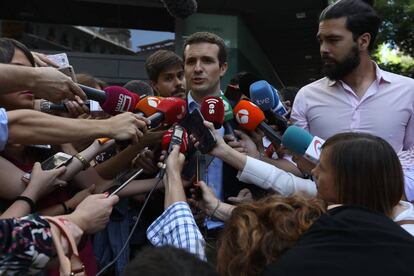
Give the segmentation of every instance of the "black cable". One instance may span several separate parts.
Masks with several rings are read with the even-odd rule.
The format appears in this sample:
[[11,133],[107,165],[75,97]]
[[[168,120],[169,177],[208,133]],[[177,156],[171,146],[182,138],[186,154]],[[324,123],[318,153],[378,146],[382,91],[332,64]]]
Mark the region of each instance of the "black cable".
[[140,211],[138,215],[138,217],[134,225],[131,230],[129,235],[124,245],[118,254],[112,261],[99,271],[96,275],[97,276],[101,275],[102,273],[115,263],[125,249],[129,244],[129,242],[134,232],[136,227],[137,227],[144,209],[146,206],[152,194],[160,182],[161,182],[162,178],[160,178],[148,194]]

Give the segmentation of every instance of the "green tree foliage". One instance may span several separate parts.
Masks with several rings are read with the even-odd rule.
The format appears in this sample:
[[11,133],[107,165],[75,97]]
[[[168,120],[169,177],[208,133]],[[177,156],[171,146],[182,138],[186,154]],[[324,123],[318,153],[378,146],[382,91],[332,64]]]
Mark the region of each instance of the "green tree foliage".
[[[377,40],[377,48],[374,55],[381,68],[399,74],[405,75],[414,78],[414,64],[411,57],[414,57],[414,0],[376,0],[374,6],[377,11],[383,20],[380,29]],[[381,53],[385,52],[383,50],[384,44],[393,49],[398,49],[398,53],[395,57],[390,59],[389,57],[382,58]]]
[[385,42],[391,45],[399,48],[399,50],[410,56],[414,56],[414,0],[376,0],[374,6],[377,11],[383,20],[378,37],[378,44]]

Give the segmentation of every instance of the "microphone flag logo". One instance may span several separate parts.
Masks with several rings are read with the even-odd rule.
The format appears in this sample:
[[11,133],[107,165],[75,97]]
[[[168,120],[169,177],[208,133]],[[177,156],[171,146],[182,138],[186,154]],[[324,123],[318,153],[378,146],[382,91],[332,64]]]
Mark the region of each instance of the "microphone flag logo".
[[314,143],[314,150],[317,156],[320,156],[322,144],[320,140],[315,140]]
[[209,110],[209,114],[214,114],[215,112],[215,107],[219,101],[220,100],[213,98],[209,98],[211,99],[207,99],[206,102],[208,105]]
[[249,121],[249,114],[248,110],[244,109],[242,109],[238,111],[236,115],[236,119],[239,124],[247,124]]
[[120,94],[118,100],[115,111],[120,112],[126,112],[130,110],[131,105],[132,101],[132,97],[128,95],[122,94]]
[[152,96],[148,97],[148,105],[154,108],[156,108],[160,102],[160,99],[156,97],[150,97]]

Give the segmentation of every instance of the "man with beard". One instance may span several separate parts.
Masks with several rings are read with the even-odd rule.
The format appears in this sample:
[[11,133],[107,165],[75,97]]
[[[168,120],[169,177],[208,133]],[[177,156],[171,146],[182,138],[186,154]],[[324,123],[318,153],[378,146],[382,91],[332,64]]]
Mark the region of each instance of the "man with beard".
[[298,92],[293,107],[291,118],[294,124],[307,130],[314,135],[326,139],[337,133],[349,131],[364,132],[379,136],[389,142],[397,152],[403,149],[408,149],[414,145],[414,120],[413,116],[414,90],[414,80],[409,78],[381,70],[373,61],[370,56],[378,30],[381,21],[372,6],[361,0],[342,0],[328,6],[320,15],[318,32],[317,37],[320,43],[320,51],[324,73],[326,77],[316,81],[304,87]]
[[186,98],[186,93],[185,89],[183,61],[178,55],[171,51],[167,50],[158,50],[148,57],[145,64],[146,71],[148,76],[150,80],[151,85],[156,93],[157,96],[168,97],[178,97],[184,99]]

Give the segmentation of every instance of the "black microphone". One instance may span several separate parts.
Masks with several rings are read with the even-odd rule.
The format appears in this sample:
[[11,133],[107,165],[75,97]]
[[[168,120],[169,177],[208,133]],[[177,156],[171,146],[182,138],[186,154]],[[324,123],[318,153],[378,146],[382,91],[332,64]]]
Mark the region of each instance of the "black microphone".
[[176,18],[178,17],[179,18],[184,19],[186,18],[197,11],[197,2],[194,0],[161,0],[164,4],[166,8],[170,15]]
[[[44,112],[57,111],[61,111],[68,112],[68,110],[65,104],[63,103],[59,104],[55,104],[51,102],[47,101],[42,101],[41,104],[41,111]],[[90,109],[90,101],[88,100],[83,103]]]
[[97,89],[80,84],[77,84],[83,91],[86,94],[87,98],[96,101],[100,103],[98,104],[102,104],[106,101],[107,97],[107,93],[105,91]]
[[143,81],[139,80],[131,80],[123,86],[125,88],[131,92],[138,94],[142,97],[144,95],[149,96],[153,96],[154,94],[153,88],[150,85]]
[[250,88],[251,84],[255,83],[255,82],[260,80],[260,78],[256,75],[252,73],[247,72],[239,78],[239,88],[243,95],[244,95],[249,98],[250,98]]

